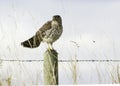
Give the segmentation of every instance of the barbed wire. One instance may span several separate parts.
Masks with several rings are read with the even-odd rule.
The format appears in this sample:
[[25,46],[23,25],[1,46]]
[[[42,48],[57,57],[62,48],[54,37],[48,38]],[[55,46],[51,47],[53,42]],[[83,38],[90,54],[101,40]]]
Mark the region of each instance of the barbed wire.
[[[58,62],[120,62],[120,60],[58,60]],[[12,60],[0,59],[1,62],[5,61],[12,62],[43,62],[45,60]]]

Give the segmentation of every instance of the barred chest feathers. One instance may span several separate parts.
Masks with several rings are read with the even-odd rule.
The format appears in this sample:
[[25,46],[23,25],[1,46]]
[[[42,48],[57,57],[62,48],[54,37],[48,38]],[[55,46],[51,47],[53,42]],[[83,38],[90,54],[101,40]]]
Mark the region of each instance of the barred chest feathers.
[[46,35],[43,39],[43,42],[52,43],[56,41],[58,38],[59,40],[60,35],[61,36],[63,29],[62,30],[62,25],[58,23],[60,22],[55,21],[52,21],[51,24],[52,28],[51,26],[51,29],[46,31]]

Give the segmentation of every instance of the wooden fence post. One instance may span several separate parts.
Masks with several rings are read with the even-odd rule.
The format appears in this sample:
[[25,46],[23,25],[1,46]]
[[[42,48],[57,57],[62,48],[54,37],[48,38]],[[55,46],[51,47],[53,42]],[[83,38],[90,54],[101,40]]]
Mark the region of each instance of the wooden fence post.
[[44,54],[44,84],[47,85],[58,85],[58,53],[54,50],[47,50]]

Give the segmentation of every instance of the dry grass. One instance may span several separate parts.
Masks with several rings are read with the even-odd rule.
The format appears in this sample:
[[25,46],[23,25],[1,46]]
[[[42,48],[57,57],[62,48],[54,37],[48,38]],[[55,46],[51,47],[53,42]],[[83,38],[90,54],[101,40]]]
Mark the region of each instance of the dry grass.
[[96,69],[98,76],[99,83],[101,83],[102,82],[101,77],[101,73],[98,67],[96,65]]
[[117,66],[117,72],[118,82],[120,85],[120,68],[118,64]]
[[0,86],[2,86],[2,82],[0,80]]
[[11,76],[3,80],[0,80],[0,86],[11,86],[12,77]]
[[78,81],[77,78],[78,80],[78,71],[77,58],[77,51],[79,47],[79,44],[77,42],[73,41],[70,41],[73,43],[76,50],[74,55],[75,56],[71,58],[70,69],[72,73],[72,76],[73,84],[76,85]]
[[11,82],[12,78],[10,75],[10,78],[9,76],[7,80],[6,78],[6,82],[8,83],[8,86],[11,86]]
[[110,74],[112,81],[113,84],[120,84],[120,68],[118,63],[117,66],[113,66],[113,68],[111,72],[110,70]]
[[73,62],[71,62],[71,67],[72,65],[71,70],[72,74],[73,84],[77,84],[77,61],[76,60]]

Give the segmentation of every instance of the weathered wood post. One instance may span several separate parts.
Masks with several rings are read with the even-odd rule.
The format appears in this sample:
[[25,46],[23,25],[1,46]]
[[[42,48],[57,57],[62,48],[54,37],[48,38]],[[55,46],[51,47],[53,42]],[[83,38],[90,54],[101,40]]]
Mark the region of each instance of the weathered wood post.
[[54,50],[47,50],[44,54],[44,84],[47,85],[58,85],[58,53]]

